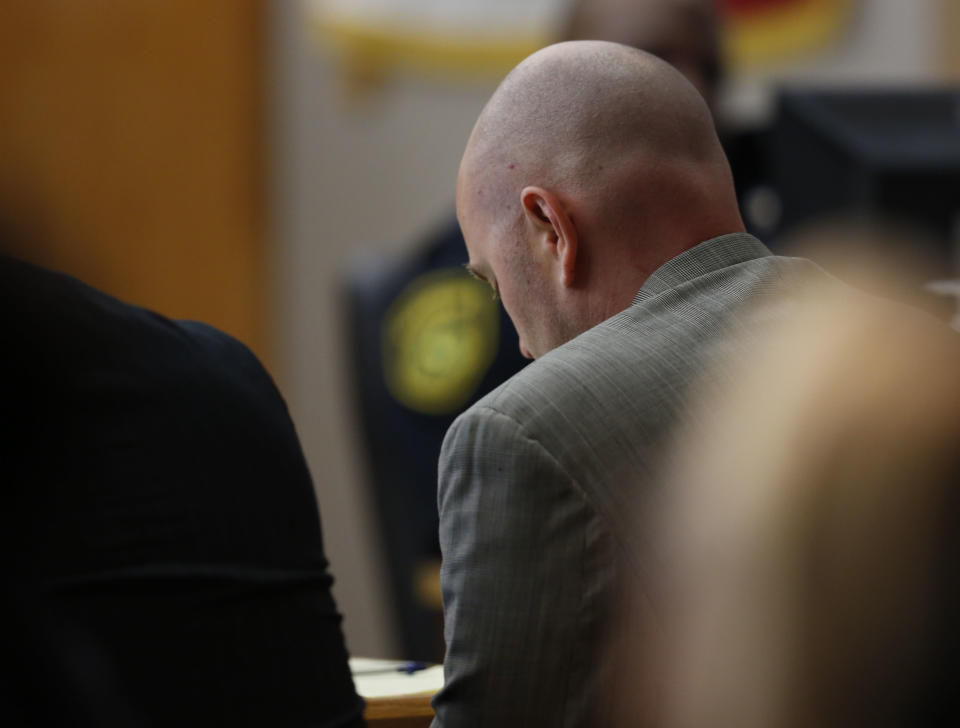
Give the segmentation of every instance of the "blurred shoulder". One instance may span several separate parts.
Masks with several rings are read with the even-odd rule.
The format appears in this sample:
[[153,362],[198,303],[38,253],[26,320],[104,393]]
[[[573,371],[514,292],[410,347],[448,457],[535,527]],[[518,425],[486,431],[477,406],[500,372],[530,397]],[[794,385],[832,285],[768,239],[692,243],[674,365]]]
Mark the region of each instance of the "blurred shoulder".
[[194,397],[212,397],[232,390],[260,391],[275,395],[275,386],[255,355],[240,341],[210,325],[194,321],[180,321],[118,299],[71,276],[6,256],[0,256],[0,328],[6,345],[4,367],[21,382],[43,382],[45,388],[55,387],[73,391],[119,391],[159,389],[175,392],[189,387]]

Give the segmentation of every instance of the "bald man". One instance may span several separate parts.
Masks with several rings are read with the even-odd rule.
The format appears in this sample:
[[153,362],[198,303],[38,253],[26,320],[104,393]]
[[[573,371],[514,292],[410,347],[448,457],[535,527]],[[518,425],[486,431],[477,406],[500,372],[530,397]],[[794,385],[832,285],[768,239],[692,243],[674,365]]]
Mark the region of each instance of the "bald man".
[[[435,485],[437,462],[445,432],[464,409],[521,369],[527,363],[519,353],[515,329],[507,316],[463,271],[464,242],[452,210],[439,225],[435,225],[399,260],[365,262],[351,270],[347,288],[350,318],[349,337],[355,363],[358,405],[370,485],[375,489],[399,637],[406,656],[419,659],[440,659],[437,635],[440,619],[410,588],[423,564],[439,556]],[[611,40],[654,52],[680,69],[709,100],[715,98],[720,72],[717,19],[712,0],[572,0],[560,24],[557,40]],[[458,355],[430,358],[429,368],[412,371],[421,382],[425,376],[430,387],[404,392],[401,386],[406,363],[423,364],[423,360],[404,355],[441,351]],[[756,183],[742,172],[754,170],[753,155],[738,154],[737,176],[751,187]],[[473,304],[444,307],[452,298],[437,292],[454,290],[475,296]],[[746,149],[739,135],[736,140],[737,151]]]
[[[436,726],[610,726],[618,699],[610,691],[616,664],[607,648],[621,591],[643,596],[626,610],[652,621],[657,602],[642,587],[657,562],[637,517],[656,517],[655,475],[662,443],[685,410],[685,392],[727,330],[751,325],[740,306],[768,291],[786,289],[793,280],[826,275],[807,261],[774,257],[758,240],[743,232],[730,173],[704,99],[677,70],[648,53],[609,42],[585,41],[553,45],[532,55],[509,74],[484,109],[469,140],[458,176],[457,205],[472,272],[490,284],[518,329],[522,352],[536,360],[457,419],[445,438],[439,466],[440,533],[446,642],[446,685],[435,699]],[[763,319],[776,320],[780,310],[761,310]]]

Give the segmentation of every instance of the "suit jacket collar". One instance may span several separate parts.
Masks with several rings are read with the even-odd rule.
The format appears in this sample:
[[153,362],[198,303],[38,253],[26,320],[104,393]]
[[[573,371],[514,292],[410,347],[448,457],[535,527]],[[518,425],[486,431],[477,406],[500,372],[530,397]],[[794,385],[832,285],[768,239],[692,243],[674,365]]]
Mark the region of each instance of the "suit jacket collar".
[[720,269],[758,258],[772,255],[771,251],[758,239],[747,233],[731,233],[704,241],[676,256],[661,266],[647,279],[634,299],[633,304],[635,305],[693,279]]

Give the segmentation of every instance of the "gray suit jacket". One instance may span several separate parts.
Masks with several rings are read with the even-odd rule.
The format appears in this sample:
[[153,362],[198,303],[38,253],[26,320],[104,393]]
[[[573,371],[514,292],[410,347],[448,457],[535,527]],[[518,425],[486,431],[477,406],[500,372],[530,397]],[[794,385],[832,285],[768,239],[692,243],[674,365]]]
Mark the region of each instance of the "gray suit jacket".
[[788,289],[792,282],[827,276],[810,261],[772,256],[759,241],[745,234],[730,234],[701,243],[660,267],[647,281],[627,309],[539,359],[474,405],[453,424],[444,440],[439,469],[440,534],[446,643],[445,686],[435,699],[436,726],[605,726],[611,718],[614,661],[608,657],[605,638],[620,595],[641,591],[657,563],[648,531],[638,526],[640,516],[656,510],[656,469],[668,435],[683,415],[685,390],[703,369],[716,343],[729,340],[726,333],[752,325],[758,309],[764,318],[776,320],[782,305],[752,307],[749,321],[742,305]]

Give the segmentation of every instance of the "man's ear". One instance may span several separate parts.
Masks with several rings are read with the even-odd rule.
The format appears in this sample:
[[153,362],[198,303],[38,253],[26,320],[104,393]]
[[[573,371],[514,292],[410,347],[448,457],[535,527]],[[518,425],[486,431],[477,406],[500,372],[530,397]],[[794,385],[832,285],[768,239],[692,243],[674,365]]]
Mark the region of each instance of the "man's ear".
[[578,250],[578,232],[567,210],[556,196],[550,191],[541,187],[527,186],[521,192],[521,206],[528,223],[533,229],[538,240],[551,247],[551,252],[559,265],[562,285],[569,287],[574,285]]

